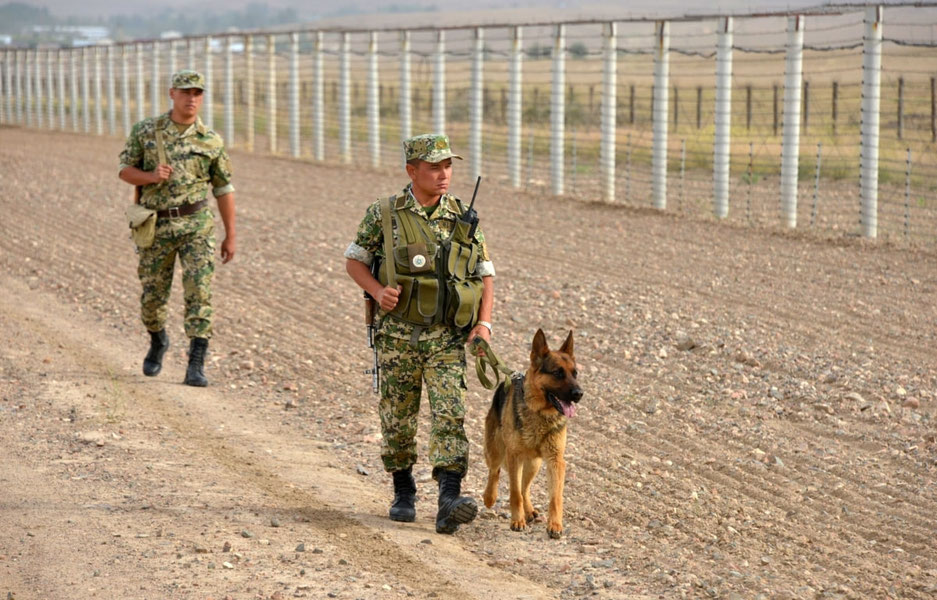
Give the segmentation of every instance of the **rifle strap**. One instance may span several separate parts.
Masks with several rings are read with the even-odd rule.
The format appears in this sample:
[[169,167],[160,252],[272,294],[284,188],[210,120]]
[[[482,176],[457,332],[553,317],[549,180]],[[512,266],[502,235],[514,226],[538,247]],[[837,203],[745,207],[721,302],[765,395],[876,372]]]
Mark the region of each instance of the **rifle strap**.
[[387,287],[397,288],[395,265],[394,244],[391,203],[395,196],[392,196],[381,199],[381,213],[383,233],[384,260],[387,278]]

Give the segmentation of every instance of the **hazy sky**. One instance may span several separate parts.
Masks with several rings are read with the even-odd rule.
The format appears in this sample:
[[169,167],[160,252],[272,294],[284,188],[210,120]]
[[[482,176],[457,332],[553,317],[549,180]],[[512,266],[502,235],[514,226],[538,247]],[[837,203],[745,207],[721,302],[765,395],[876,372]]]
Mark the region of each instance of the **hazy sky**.
[[[600,14],[604,17],[615,14],[623,16],[669,16],[683,14],[710,14],[718,12],[758,12],[815,6],[822,4],[823,0],[587,0],[475,0],[472,5],[480,12],[491,14],[508,10],[512,12],[527,8],[552,9],[550,13],[584,15],[592,13]],[[159,12],[167,8],[182,10],[198,6],[200,10],[219,12],[230,10],[242,10],[250,3],[267,4],[271,9],[294,8],[302,20],[336,16],[336,3],[332,0],[201,0],[196,3],[191,0],[161,0],[154,2],[116,0],[18,0],[27,4],[46,7],[57,17],[75,16],[92,18],[107,17],[120,14],[142,14]],[[347,0],[339,5],[349,12],[360,13],[379,12],[381,8],[400,7],[421,7],[442,12],[464,11],[464,4],[440,0]]]

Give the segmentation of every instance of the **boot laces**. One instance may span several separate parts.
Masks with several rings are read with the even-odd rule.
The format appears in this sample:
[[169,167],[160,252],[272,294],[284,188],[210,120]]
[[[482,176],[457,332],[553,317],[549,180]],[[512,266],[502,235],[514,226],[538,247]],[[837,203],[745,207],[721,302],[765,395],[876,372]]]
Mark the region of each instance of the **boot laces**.
[[193,342],[190,354],[190,362],[197,364],[203,364],[205,356],[207,349],[207,344],[201,344],[197,342]]

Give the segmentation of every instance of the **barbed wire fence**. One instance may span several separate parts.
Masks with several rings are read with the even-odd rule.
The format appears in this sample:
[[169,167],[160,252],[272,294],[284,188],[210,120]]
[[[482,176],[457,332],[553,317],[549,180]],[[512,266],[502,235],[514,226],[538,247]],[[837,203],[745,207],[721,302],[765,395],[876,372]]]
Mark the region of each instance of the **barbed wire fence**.
[[143,40],[102,46],[0,50],[0,124],[116,136],[126,135],[134,121],[168,110],[169,74],[184,67],[203,71],[208,81],[202,116],[234,148],[326,162],[370,162],[374,167],[401,165],[400,140],[418,132],[445,131],[467,159],[470,174],[497,178],[516,188],[595,201],[642,206],[759,226],[791,228],[933,246],[937,237],[937,8],[910,4],[840,6],[806,13],[690,16],[668,21],[634,20],[391,30],[304,30],[228,33],[171,40]]

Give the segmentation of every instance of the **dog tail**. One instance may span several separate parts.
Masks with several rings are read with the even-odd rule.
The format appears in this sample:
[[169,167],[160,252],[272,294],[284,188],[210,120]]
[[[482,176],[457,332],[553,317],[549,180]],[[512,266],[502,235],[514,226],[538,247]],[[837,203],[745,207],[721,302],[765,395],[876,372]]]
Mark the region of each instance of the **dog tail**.
[[495,417],[499,426],[501,423],[501,414],[507,399],[505,388],[506,381],[502,381],[498,386],[493,397],[491,409],[490,411]]

